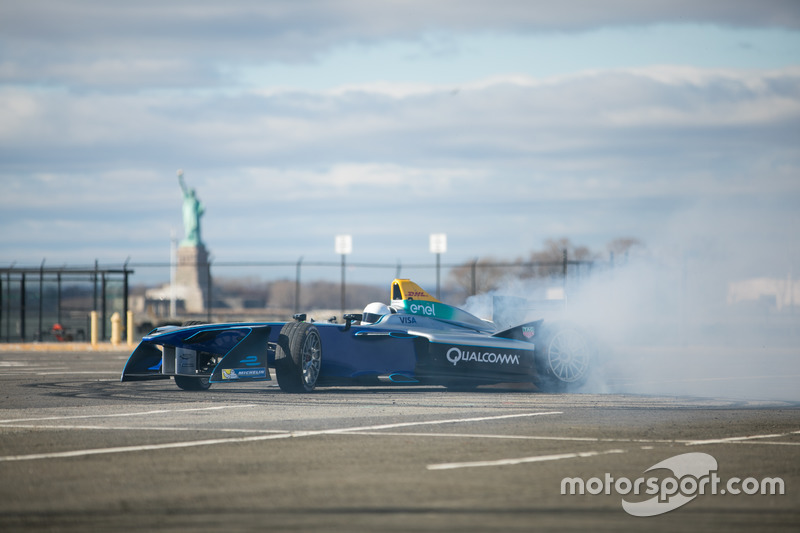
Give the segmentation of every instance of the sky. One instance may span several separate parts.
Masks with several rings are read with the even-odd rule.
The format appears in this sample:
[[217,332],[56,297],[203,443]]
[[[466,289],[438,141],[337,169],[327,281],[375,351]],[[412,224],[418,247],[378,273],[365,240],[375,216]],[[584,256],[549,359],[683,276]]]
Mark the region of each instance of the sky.
[[447,234],[446,265],[487,257],[510,261],[542,248],[545,240],[565,238],[605,255],[614,238],[636,238],[653,257],[715,256],[731,265],[730,278],[800,275],[800,3],[793,1],[492,1],[207,1],[143,0],[139,2],[0,0],[0,265],[144,264],[169,261],[170,238],[183,235],[178,168],[205,206],[201,235],[215,262],[264,261],[337,261],[335,235],[352,234],[351,263],[433,263],[427,244],[430,233]]

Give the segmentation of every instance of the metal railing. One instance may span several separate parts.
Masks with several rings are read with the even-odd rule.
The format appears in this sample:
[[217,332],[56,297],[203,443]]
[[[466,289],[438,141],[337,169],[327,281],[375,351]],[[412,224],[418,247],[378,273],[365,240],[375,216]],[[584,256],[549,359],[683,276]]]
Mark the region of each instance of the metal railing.
[[[17,342],[51,340],[80,340],[88,337],[90,312],[95,311],[99,319],[99,336],[102,341],[109,338],[109,317],[116,311],[125,317],[131,308],[130,283],[135,271],[148,278],[170,279],[170,271],[177,265],[170,263],[126,263],[118,267],[101,265],[96,261],[92,267],[47,267],[43,261],[39,267],[0,266],[0,342]],[[384,279],[407,277],[414,279],[444,300],[458,305],[471,296],[495,289],[502,280],[510,278],[523,279],[538,278],[567,292],[571,281],[579,281],[607,262],[570,260],[565,251],[560,261],[492,262],[476,259],[470,262],[455,264],[442,264],[349,262],[345,265],[350,273],[346,278],[352,287],[360,285],[388,286],[388,281],[367,283],[361,280],[375,277],[378,271]],[[253,271],[266,280],[280,280],[294,285],[292,301],[264,302],[264,307],[279,307],[283,310],[297,312],[320,307],[332,309],[338,305],[316,300],[309,287],[308,274],[324,272],[323,277],[335,284],[335,271],[346,267],[337,261],[305,261],[302,257],[294,261],[216,261],[200,266],[208,269],[207,286],[203,288],[207,297],[204,319],[212,322],[221,311],[215,307],[214,277],[230,279]],[[341,310],[365,304],[349,293],[342,275],[341,280]],[[445,287],[440,286],[440,268],[447,273]],[[52,330],[56,323],[62,328],[59,333]]]
[[135,272],[126,264],[119,268],[102,267],[96,262],[94,267],[47,267],[44,262],[38,267],[0,267],[0,340],[5,341],[40,341],[49,339],[58,340],[87,336],[90,311],[97,311],[100,319],[100,334],[103,339],[108,338],[107,319],[115,310],[126,316],[128,309],[130,276]]

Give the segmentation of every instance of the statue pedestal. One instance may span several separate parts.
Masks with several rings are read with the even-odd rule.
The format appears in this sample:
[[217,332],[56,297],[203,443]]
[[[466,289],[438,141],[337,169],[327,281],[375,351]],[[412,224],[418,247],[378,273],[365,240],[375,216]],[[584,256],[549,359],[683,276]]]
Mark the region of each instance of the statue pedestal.
[[206,311],[207,293],[209,283],[209,274],[208,253],[204,246],[202,244],[195,246],[181,245],[178,249],[178,261],[175,278],[175,285],[182,287],[182,293],[184,297],[186,311],[190,313],[200,313]]

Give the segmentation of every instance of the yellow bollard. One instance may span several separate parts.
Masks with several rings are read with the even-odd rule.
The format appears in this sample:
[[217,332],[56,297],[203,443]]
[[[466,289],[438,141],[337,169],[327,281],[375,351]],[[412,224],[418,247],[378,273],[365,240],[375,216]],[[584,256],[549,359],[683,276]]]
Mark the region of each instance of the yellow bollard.
[[90,334],[91,346],[96,347],[98,343],[98,315],[97,311],[91,311],[90,316]]
[[119,312],[114,312],[110,318],[111,324],[111,344],[114,346],[118,346],[121,341],[121,332],[122,320]]
[[132,348],[133,344],[133,332],[134,328],[133,311],[127,310],[127,325],[126,329],[127,333],[127,345]]

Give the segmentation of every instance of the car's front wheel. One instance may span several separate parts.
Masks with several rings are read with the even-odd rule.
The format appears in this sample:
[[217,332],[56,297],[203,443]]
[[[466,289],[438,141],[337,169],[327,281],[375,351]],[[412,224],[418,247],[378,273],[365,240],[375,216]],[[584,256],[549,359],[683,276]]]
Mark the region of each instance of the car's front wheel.
[[176,384],[180,389],[190,391],[201,391],[208,390],[211,385],[208,377],[193,377],[189,376],[175,375],[174,378]]
[[322,361],[322,345],[318,329],[312,324],[305,322],[290,322],[285,324],[281,330],[276,348],[275,363],[276,375],[279,386],[285,392],[296,393],[309,392],[314,389],[320,372]]

